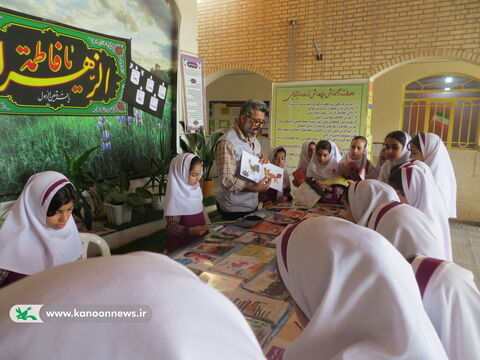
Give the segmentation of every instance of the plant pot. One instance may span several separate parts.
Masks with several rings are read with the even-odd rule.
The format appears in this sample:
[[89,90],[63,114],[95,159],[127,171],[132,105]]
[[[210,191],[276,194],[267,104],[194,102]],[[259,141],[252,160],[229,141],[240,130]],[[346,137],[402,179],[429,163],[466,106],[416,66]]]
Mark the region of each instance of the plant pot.
[[152,202],[151,204],[153,209],[156,210],[163,210],[165,205],[165,197],[161,195],[153,195],[152,198]]
[[203,198],[207,198],[211,196],[213,193],[214,181],[212,180],[203,180],[202,183],[202,188]]
[[105,206],[107,214],[107,219],[108,223],[111,223],[116,225],[120,225],[131,222],[132,211],[131,207],[125,204],[117,205],[105,203]]

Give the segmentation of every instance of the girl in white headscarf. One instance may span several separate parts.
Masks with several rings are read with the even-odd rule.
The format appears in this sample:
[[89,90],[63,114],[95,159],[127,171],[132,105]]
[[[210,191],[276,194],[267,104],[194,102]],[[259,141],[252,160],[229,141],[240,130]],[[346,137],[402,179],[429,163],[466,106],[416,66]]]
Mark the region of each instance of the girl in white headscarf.
[[286,350],[283,359],[319,360],[344,359],[366,360],[375,359],[414,359],[418,360],[447,359],[441,343],[423,308],[417,284],[410,266],[389,242],[376,232],[339,218],[320,216],[305,220],[291,226],[284,231],[277,249],[277,260],[281,276],[292,297],[309,322],[295,342]]
[[386,160],[384,164],[382,165],[378,179],[382,181],[387,182],[392,168],[397,165],[399,165],[409,161],[410,152],[407,146],[410,140],[409,134],[403,131],[393,131],[388,134],[385,138],[384,149],[384,153]]
[[424,307],[441,341],[450,360],[477,360],[480,353],[480,293],[475,284],[473,274],[469,271],[451,262],[419,256],[411,263],[419,285]]
[[322,181],[338,175],[338,163],[341,159],[341,155],[339,150],[335,143],[331,141],[327,140],[322,140],[317,143],[316,148],[316,152],[313,154],[307,169],[307,173],[306,174],[307,178],[312,178],[317,181]]
[[[50,269],[5,288],[0,293],[0,359],[45,359],[54,357],[60,359],[124,359],[209,360],[214,359],[247,360],[265,359],[257,340],[245,319],[235,305],[219,292],[206,285],[189,270],[164,255],[143,252],[117,256],[92,258]],[[72,318],[62,322],[47,320],[45,309],[57,310],[63,305],[71,309],[90,304],[93,310],[116,310],[119,304],[133,306],[127,311],[135,311],[136,318],[121,317],[109,322],[97,317],[88,322]],[[10,308],[16,304],[44,304],[44,309],[40,310],[40,318],[46,323],[40,324],[18,324],[9,319]]]
[[411,158],[425,162],[430,168],[434,178],[443,197],[448,216],[451,218],[456,218],[456,199],[457,187],[455,175],[449,154],[442,140],[438,135],[431,133],[420,133],[413,137],[409,144],[411,153]]
[[370,161],[368,158],[368,154],[367,139],[362,136],[356,136],[351,140],[350,148],[346,155],[342,158],[338,165],[339,174],[343,176],[344,178],[356,181],[367,179],[373,179],[377,178],[377,174],[375,166]]
[[378,206],[371,215],[368,222],[367,227],[378,232],[382,235],[402,254],[406,260],[421,254],[430,257],[445,259],[446,257],[444,250],[440,228],[421,211],[410,205],[396,201],[392,201]]
[[201,161],[198,156],[190,153],[184,153],[173,158],[170,164],[167,184],[165,213],[167,222],[167,231],[166,248],[168,253],[176,250],[199,238],[207,233],[208,229],[205,225],[205,220],[203,212],[203,197],[199,182],[202,176],[203,170],[203,166]]
[[75,189],[68,179],[62,174],[52,171],[46,171],[34,175],[30,177],[22,192],[7,215],[4,223],[0,230],[0,288],[25,276],[34,274],[50,267],[73,261],[81,257],[82,248],[77,227],[71,215],[76,201]]
[[307,169],[309,165],[311,159],[316,150],[316,145],[314,141],[309,142],[307,141],[302,144],[299,160],[298,164],[297,169],[302,169],[306,175]]
[[345,218],[362,226],[367,226],[368,220],[372,213],[378,206],[391,201],[398,201],[400,200],[395,190],[389,185],[378,180],[370,179],[359,181],[351,184],[348,189],[348,195],[344,198],[346,203],[346,211]]
[[440,230],[442,237],[442,245],[446,260],[452,261],[452,252],[450,231],[447,214],[444,205],[442,197],[429,167],[425,163],[415,160],[413,160],[392,171],[389,179],[389,183],[397,192],[401,200],[415,207],[423,212]]
[[270,151],[270,159],[271,163],[279,167],[284,169],[282,191],[277,191],[276,189],[270,188],[265,192],[259,193],[259,200],[265,204],[269,202],[279,202],[291,200],[290,191],[291,191],[289,175],[286,165],[286,156],[287,154],[285,149],[283,146],[279,146]]

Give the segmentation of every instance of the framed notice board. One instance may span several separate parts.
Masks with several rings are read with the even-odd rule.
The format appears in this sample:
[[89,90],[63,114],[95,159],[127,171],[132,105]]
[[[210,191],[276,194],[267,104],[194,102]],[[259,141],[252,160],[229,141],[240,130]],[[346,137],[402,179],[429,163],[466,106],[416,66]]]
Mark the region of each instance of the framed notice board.
[[343,154],[348,151],[351,139],[357,135],[366,135],[367,127],[368,80],[353,80],[346,82],[319,82],[273,83],[271,131],[270,131],[272,148],[279,146],[284,146],[288,152],[287,165],[290,172],[296,169],[302,143],[308,141],[330,140],[335,142]]

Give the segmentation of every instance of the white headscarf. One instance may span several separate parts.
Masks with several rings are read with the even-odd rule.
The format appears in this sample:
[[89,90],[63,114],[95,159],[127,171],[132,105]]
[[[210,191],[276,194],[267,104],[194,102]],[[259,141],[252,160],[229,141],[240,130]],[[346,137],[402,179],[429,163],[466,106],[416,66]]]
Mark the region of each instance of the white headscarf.
[[452,251],[450,230],[448,220],[442,197],[428,165],[420,161],[414,160],[402,165],[401,172],[403,189],[407,202],[427,215],[438,227],[441,231],[443,248],[446,260],[452,260]]
[[54,229],[47,225],[47,212],[52,199],[58,191],[70,182],[64,175],[53,171],[46,171],[32,175],[29,179],[22,192],[7,215],[4,223],[0,230],[0,269],[8,270],[22,274],[31,275],[51,267],[77,260],[82,255],[82,247],[77,227],[72,216],[69,218],[65,226],[61,229]]
[[173,158],[170,164],[166,194],[166,199],[165,216],[175,216],[192,215],[197,214],[203,211],[203,195],[199,183],[193,186],[188,184],[188,180],[190,171],[190,165],[192,160],[196,155],[189,153],[184,153]]
[[409,143],[411,139],[410,135],[406,132],[402,132],[404,133],[406,137],[406,141],[404,146],[403,147],[400,157],[394,160],[386,160],[384,164],[382,165],[378,179],[378,180],[382,181],[387,182],[390,175],[391,169],[395,166],[409,161],[410,156],[410,152],[408,148],[408,143]]
[[402,254],[405,259],[409,259],[419,254],[440,259],[445,259],[442,237],[440,230],[435,223],[426,216],[423,212],[412,206],[393,201],[377,207],[371,216],[367,226],[371,229],[376,231],[382,235]]
[[370,162],[369,157],[369,153],[367,144],[365,144],[364,152],[361,158],[357,160],[352,159],[350,155],[351,148],[342,158],[338,164],[338,169],[340,174],[342,174],[344,167],[348,164],[354,162],[355,166],[359,171],[359,175],[362,181],[367,178],[371,179],[376,177],[377,172],[375,166]]
[[455,175],[449,154],[442,140],[438,135],[431,133],[419,133],[419,137],[422,155],[426,164],[428,164],[444,200],[447,211],[447,215],[451,218],[456,218],[456,201],[457,187]]
[[395,190],[389,185],[378,180],[370,179],[360,181],[350,184],[348,191],[348,202],[354,219],[356,223],[363,226],[367,226],[368,218],[377,207],[385,203],[392,201],[399,201],[399,198]]
[[[450,360],[477,360],[480,353],[480,293],[475,284],[473,274],[469,271],[451,262],[442,262],[433,272],[423,294],[423,301],[424,307],[441,341]],[[426,257],[420,256],[415,259],[412,266],[417,276],[419,267]]]
[[[54,268],[17,282],[0,291],[0,358],[11,359],[20,357],[27,359],[41,359],[52,358],[52,348],[57,359],[128,359],[205,360],[218,359],[241,360],[264,359],[260,346],[244,317],[231,301],[196,277],[191,271],[163,255],[144,252],[118,256],[93,258]],[[48,322],[41,324],[18,324],[9,319],[9,307],[16,304],[73,305],[77,304],[104,305],[147,305],[151,310],[151,318],[145,322],[74,322]]]
[[310,144],[313,141],[307,141],[302,144],[302,145],[298,164],[297,169],[302,168],[306,175],[310,161],[310,159],[308,156],[308,152]]
[[389,359],[420,360],[447,359],[439,339],[423,308],[417,284],[410,266],[389,242],[376,232],[335,217],[320,216],[307,219],[286,229],[277,250],[277,260],[281,276],[292,297],[310,321],[298,338],[286,351],[283,360],[313,360],[350,359],[354,360]]
[[338,175],[338,163],[341,159],[341,155],[339,150],[337,146],[333,141],[327,140],[331,146],[330,156],[326,164],[320,164],[315,153],[312,156],[306,172],[307,177],[312,177],[316,180],[322,181],[335,176]]

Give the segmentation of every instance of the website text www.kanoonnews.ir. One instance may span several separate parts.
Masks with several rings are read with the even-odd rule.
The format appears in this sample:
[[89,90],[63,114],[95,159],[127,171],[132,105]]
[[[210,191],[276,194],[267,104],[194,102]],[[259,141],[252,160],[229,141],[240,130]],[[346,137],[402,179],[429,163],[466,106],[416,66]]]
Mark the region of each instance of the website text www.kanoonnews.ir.
[[36,304],[16,304],[10,308],[10,317],[12,321],[19,323],[67,322],[145,322],[150,320],[152,314],[151,309],[148,305],[58,305]]

